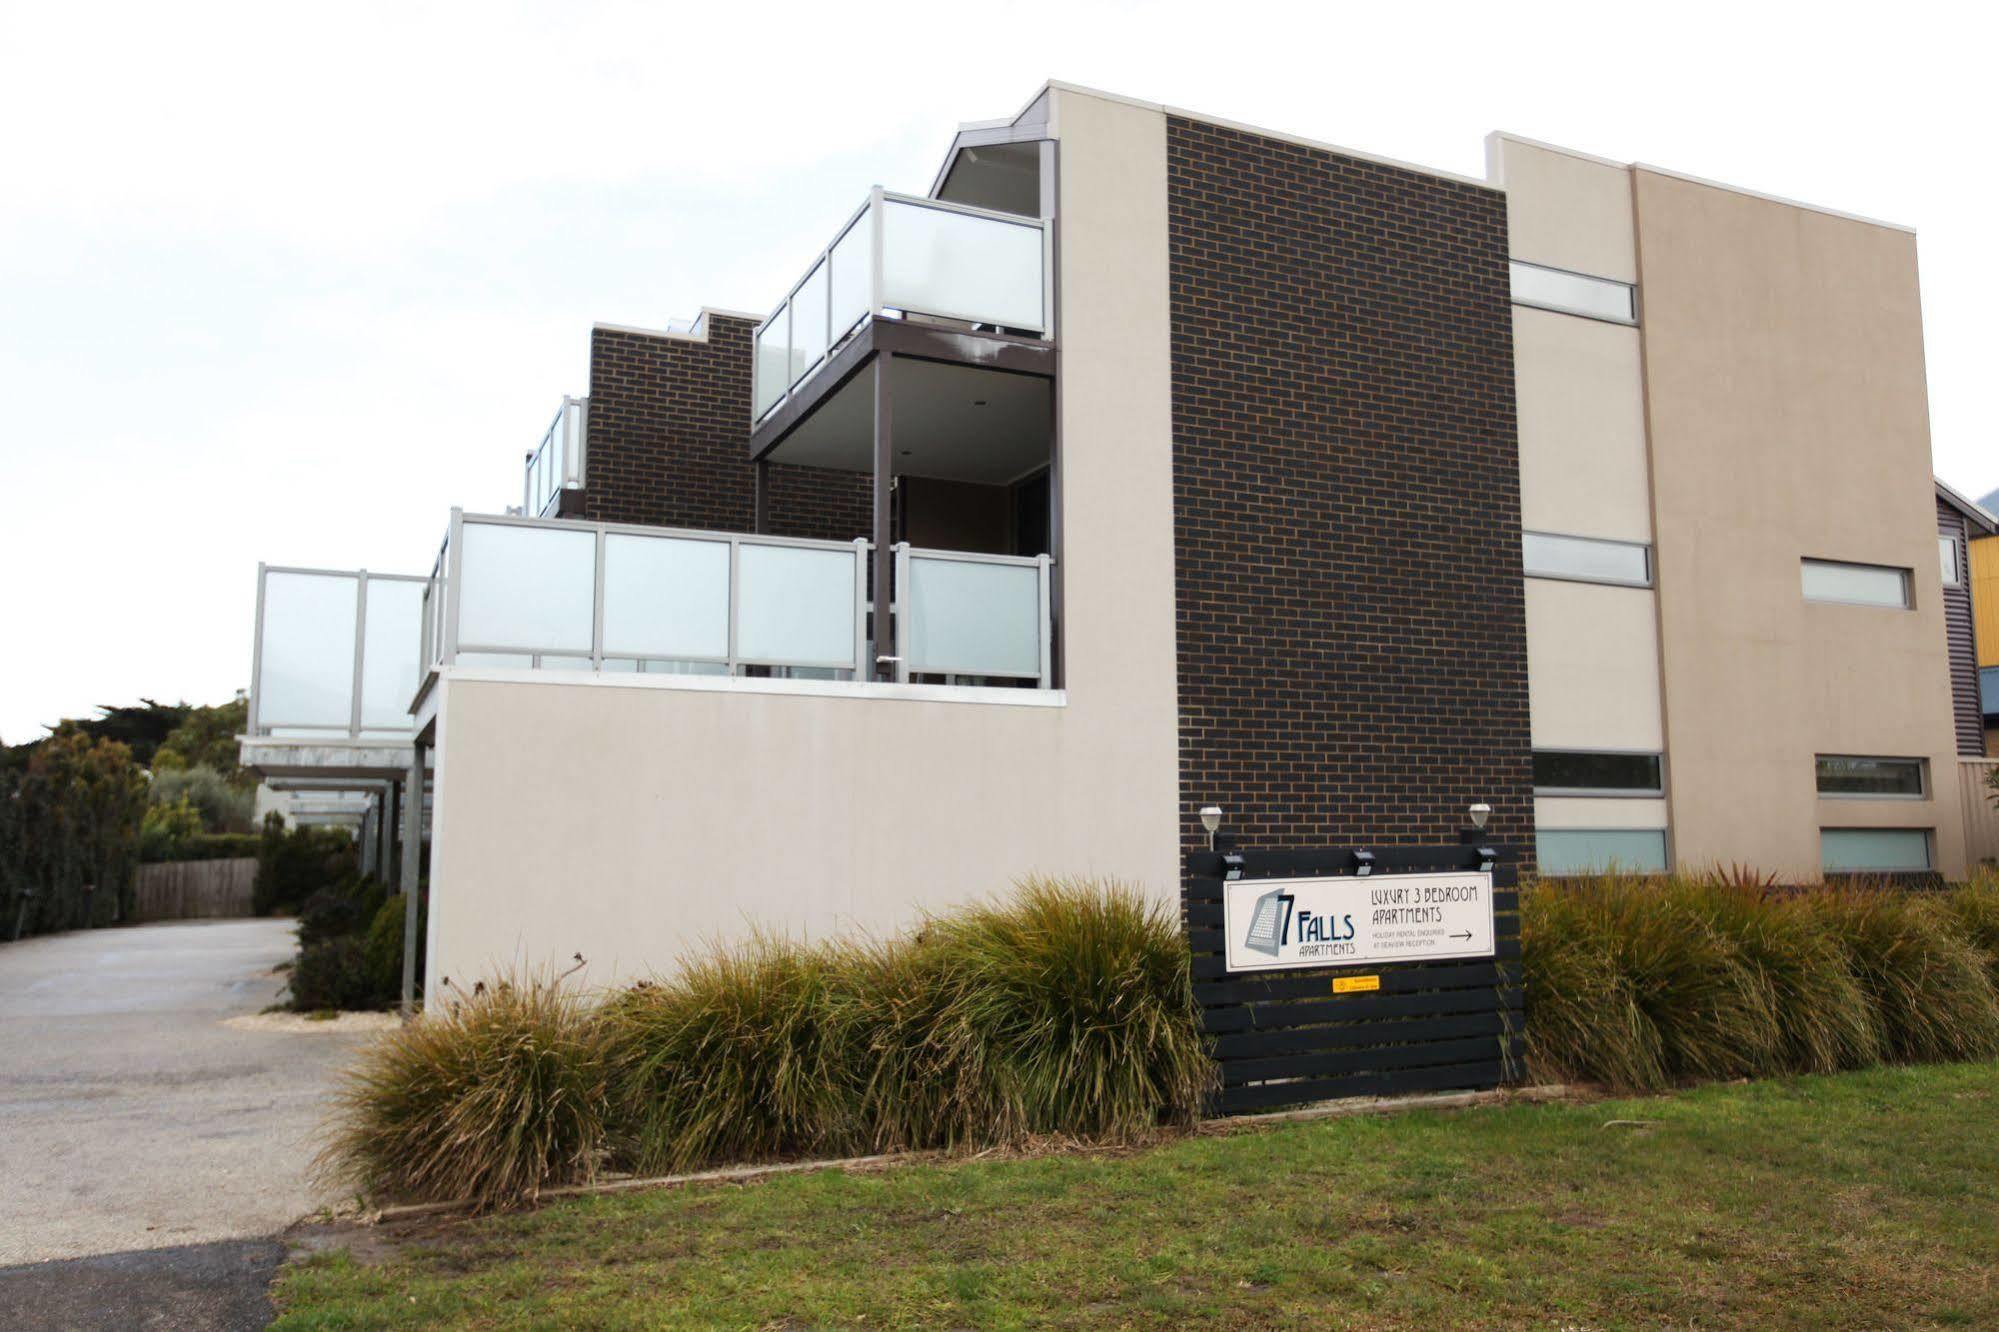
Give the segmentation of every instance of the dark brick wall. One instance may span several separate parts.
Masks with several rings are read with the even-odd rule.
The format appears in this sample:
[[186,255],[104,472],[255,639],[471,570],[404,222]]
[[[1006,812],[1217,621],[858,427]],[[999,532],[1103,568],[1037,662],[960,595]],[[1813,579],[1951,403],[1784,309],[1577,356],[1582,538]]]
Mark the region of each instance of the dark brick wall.
[[1228,828],[1253,847],[1454,841],[1472,801],[1494,806],[1490,835],[1531,852],[1533,825],[1516,436],[1504,197],[1497,192],[1185,119],[1168,120],[1168,146],[1182,842],[1199,846],[1198,806],[1224,805]]
[[[752,530],[755,479],[747,451],[750,421],[752,321],[710,314],[707,341],[599,327],[592,333],[584,517],[594,521],[736,531]],[[770,531],[778,535],[844,540],[868,535],[871,521],[870,477],[864,474],[775,465],[771,468]]]

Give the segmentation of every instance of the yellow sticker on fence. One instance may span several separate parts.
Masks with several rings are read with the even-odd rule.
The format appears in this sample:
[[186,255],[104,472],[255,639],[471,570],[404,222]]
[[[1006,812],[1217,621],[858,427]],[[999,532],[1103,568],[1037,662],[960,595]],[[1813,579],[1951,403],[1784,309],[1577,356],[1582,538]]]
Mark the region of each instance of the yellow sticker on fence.
[[1379,991],[1381,980],[1378,975],[1335,977],[1332,982],[1332,993],[1343,994]]

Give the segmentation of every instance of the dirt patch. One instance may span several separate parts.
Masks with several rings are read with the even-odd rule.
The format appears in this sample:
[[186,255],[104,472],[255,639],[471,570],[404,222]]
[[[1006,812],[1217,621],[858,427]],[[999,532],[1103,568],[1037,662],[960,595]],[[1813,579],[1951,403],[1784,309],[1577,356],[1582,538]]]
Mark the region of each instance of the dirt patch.
[[280,1012],[261,1012],[230,1017],[223,1020],[222,1025],[238,1030],[280,1033],[318,1033],[322,1034],[379,1032],[393,1030],[402,1024],[397,1014],[382,1012],[343,1012],[326,1016]]

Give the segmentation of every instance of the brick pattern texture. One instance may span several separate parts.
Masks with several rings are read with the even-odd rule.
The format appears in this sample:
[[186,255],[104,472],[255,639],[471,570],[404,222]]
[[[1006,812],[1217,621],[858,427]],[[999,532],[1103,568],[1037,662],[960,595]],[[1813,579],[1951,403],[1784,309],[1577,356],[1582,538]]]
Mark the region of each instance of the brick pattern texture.
[[1504,196],[1486,189],[1187,119],[1168,119],[1168,156],[1182,844],[1200,846],[1199,806],[1223,805],[1228,829],[1250,847],[1454,842],[1475,800],[1495,808],[1488,835],[1521,848],[1523,868],[1532,868],[1533,817],[1516,432]]
[[[584,517],[592,521],[731,531],[753,531],[754,478],[747,445],[750,430],[752,321],[710,314],[707,341],[599,327],[592,332]],[[867,474],[773,464],[771,469],[770,532],[775,535],[841,540],[869,535],[871,522],[870,478]]]

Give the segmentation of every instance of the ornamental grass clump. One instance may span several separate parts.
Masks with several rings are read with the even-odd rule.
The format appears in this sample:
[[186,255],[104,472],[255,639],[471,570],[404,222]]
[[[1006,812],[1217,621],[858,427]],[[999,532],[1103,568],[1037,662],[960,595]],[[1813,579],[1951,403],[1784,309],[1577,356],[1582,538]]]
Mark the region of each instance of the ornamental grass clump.
[[1886,1061],[1909,1062],[1991,1057],[1999,1052],[1999,884],[1978,882],[1938,894],[1912,893],[1884,885],[1854,885],[1785,892],[1737,872],[1699,877],[1605,877],[1531,884],[1521,894],[1523,966],[1531,1060],[1537,1075],[1645,1092],[1688,1081],[1860,1068]]
[[844,1045],[838,1017],[854,978],[848,952],[837,946],[806,947],[762,937],[743,947],[692,962],[671,979],[640,984],[615,995],[603,1009],[615,1067],[617,1146],[621,1159],[641,1173],[675,1172],[723,1162],[848,1153],[857,1139],[855,1104],[860,1075]]
[[601,1025],[594,1009],[554,977],[539,977],[480,990],[432,1010],[365,1048],[339,1091],[329,1141],[318,1161],[321,1172],[369,1197],[472,1201],[483,1206],[503,1206],[531,1199],[543,1188],[589,1177],[597,1169],[605,1145],[609,1063]]
[[919,947],[934,953],[946,994],[927,1039],[959,1090],[941,1127],[944,1142],[985,1144],[1044,1134],[1122,1142],[1153,1130],[1165,1119],[1186,1123],[1195,1118],[1215,1079],[1191,989],[1189,952],[1176,920],[1163,906],[1115,885],[1034,878],[1004,902],[930,921]]

